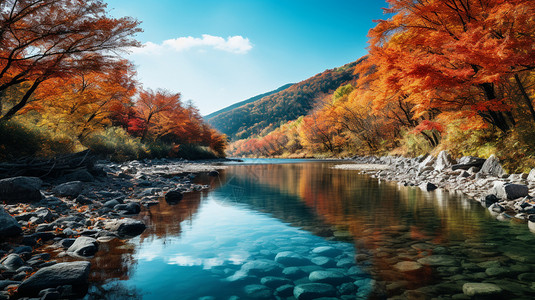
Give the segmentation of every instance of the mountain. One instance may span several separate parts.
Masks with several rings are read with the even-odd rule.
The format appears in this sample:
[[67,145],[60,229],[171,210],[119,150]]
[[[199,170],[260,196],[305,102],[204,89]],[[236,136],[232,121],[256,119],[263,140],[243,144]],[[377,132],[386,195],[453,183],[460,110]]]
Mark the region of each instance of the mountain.
[[355,66],[360,63],[363,59],[359,59],[358,61],[350,63],[338,68],[327,70],[310,78],[293,85],[288,88],[272,94],[268,95],[249,103],[220,113],[210,118],[205,118],[212,126],[233,140],[249,138],[253,136],[266,133],[276,128],[282,124],[296,119],[309,113],[319,101],[326,96],[333,93],[336,89],[342,85],[353,82],[358,78],[358,74],[355,74]]
[[286,89],[292,86],[294,84],[292,83],[279,87],[278,89],[258,95],[245,100],[239,102],[222,109],[207,115],[203,117],[204,119],[209,121],[211,119],[222,113],[224,113],[239,107],[250,103],[260,99],[267,96],[277,93]]

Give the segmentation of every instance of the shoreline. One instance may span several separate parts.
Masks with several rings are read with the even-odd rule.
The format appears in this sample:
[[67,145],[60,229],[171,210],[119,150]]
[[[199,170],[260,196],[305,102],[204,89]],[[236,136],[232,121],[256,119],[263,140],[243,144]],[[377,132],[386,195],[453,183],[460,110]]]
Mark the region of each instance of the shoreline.
[[[173,203],[179,202],[186,193],[207,189],[209,186],[196,184],[191,181],[196,175],[219,176],[218,170],[226,168],[219,163],[232,161],[227,159],[196,161],[170,159],[149,160],[118,163],[106,161],[96,161],[91,172],[85,169],[75,171],[62,177],[43,181],[36,177],[13,177],[0,180],[0,197],[4,202],[0,209],[0,299],[17,299],[23,297],[59,298],[63,299],[82,298],[87,291],[89,274],[91,266],[89,261],[97,251],[108,247],[98,247],[115,240],[123,241],[139,235],[146,229],[145,223],[136,217],[143,207],[147,208],[162,201]],[[62,262],[64,257],[69,258],[67,262]]]
[[453,193],[461,193],[488,209],[492,216],[498,220],[506,222],[512,220],[523,223],[527,223],[530,230],[535,233],[535,202],[530,195],[535,195],[535,174],[533,170],[528,174],[506,174],[498,160],[494,155],[485,160],[480,158],[467,156],[457,160],[453,159],[446,151],[441,151],[437,157],[429,156],[422,156],[415,158],[396,157],[392,156],[378,157],[371,156],[367,157],[354,157],[347,160],[354,163],[335,166],[336,169],[354,170],[378,179],[394,182],[406,186],[414,186],[429,192],[439,189]]

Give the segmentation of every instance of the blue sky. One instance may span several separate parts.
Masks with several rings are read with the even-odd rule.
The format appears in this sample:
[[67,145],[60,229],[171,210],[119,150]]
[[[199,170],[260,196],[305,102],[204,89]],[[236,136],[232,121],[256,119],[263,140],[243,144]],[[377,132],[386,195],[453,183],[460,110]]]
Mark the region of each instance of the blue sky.
[[144,32],[137,37],[146,47],[126,56],[136,64],[140,82],[147,88],[162,88],[182,93],[183,100],[192,100],[204,115],[245,99],[277,88],[287,83],[301,81],[325,70],[351,62],[366,54],[367,31],[375,25],[371,20],[385,18],[381,9],[387,6],[383,0],[165,0],[153,1],[141,0],[106,0],[113,16],[131,16],[141,21]]

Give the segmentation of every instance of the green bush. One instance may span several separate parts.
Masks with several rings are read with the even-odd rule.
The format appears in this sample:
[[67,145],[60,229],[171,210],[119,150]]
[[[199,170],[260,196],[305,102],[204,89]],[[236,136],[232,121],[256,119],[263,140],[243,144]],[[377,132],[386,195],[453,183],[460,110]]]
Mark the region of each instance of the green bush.
[[74,152],[76,142],[64,135],[54,135],[44,129],[25,125],[13,120],[9,121],[0,123],[0,160],[10,160],[22,157],[30,156],[43,157],[51,157]]
[[91,135],[84,142],[84,146],[97,155],[101,155],[111,160],[122,161],[142,158],[148,156],[148,151],[146,146],[141,142],[139,138],[135,138],[130,135],[123,129],[119,127],[109,127],[102,132]]

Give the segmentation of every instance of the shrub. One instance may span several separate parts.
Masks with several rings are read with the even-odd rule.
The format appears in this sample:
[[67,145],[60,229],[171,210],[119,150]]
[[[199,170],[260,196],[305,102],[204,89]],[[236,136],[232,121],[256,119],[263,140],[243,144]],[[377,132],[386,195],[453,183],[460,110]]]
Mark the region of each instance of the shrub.
[[102,132],[91,135],[84,142],[84,146],[86,147],[94,153],[105,157],[112,160],[121,161],[136,159],[148,156],[148,151],[146,146],[141,142],[139,138],[135,138],[131,136],[123,129],[119,127],[109,127]]

